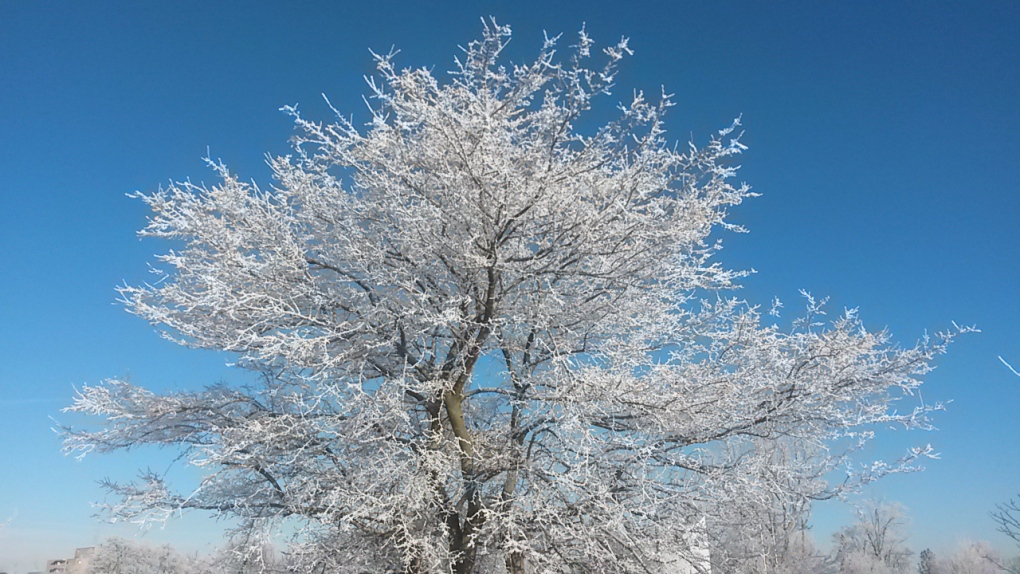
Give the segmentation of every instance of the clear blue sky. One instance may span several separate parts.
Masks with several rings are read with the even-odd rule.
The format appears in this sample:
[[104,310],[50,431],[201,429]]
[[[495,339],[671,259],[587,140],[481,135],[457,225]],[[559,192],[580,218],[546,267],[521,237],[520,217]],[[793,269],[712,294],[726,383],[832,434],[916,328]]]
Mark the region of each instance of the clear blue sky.
[[[510,54],[517,62],[537,53],[543,29],[572,35],[584,21],[591,36],[605,45],[627,34],[635,51],[619,78],[621,100],[634,86],[656,94],[661,84],[678,100],[668,124],[674,138],[701,140],[742,113],[748,149],[740,176],[764,195],[734,210],[733,219],[750,227],[751,234],[725,237],[724,264],[760,271],[746,282],[745,296],[765,304],[776,294],[793,310],[798,288],[832,297],[832,310],[857,306],[869,327],[890,329],[905,345],[954,321],[983,329],[955,345],[923,390],[926,401],[953,400],[934,433],[890,433],[874,452],[896,455],[912,444],[932,442],[943,455],[923,473],[890,478],[871,493],[906,504],[914,518],[912,548],[950,549],[959,538],[984,539],[1010,550],[986,515],[995,503],[1020,492],[1020,382],[997,361],[998,354],[1020,364],[1020,119],[1020,3],[1004,1],[782,2],[364,2],[0,2],[0,519],[12,521],[0,534],[0,570],[20,572],[129,528],[100,525],[90,518],[101,477],[130,478],[136,466],[166,464],[167,454],[146,451],[79,462],[62,456],[52,426],[77,385],[125,375],[156,389],[187,388],[240,377],[223,366],[229,357],[183,350],[157,338],[151,327],[114,304],[116,284],[145,281],[147,261],[164,246],[134,237],[146,214],[141,202],[124,196],[174,179],[213,180],[200,159],[208,150],[244,176],[267,183],[264,153],[285,153],[293,125],[277,108],[297,102],[309,118],[330,120],[321,92],[341,110],[363,115],[363,75],[373,71],[368,50],[402,49],[399,64],[449,68],[457,47],[480,34],[479,16],[493,15],[516,30]],[[194,516],[146,536],[197,550],[214,541],[219,524]],[[822,543],[847,515],[838,505],[822,505],[814,522]]]

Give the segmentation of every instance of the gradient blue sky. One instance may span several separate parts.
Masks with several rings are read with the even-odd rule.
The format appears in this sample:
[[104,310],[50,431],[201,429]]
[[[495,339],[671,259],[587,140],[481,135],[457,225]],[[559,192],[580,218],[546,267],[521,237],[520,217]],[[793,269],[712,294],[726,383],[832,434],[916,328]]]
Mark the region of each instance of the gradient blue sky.
[[[764,195],[734,210],[733,219],[750,227],[750,235],[726,235],[721,261],[732,267],[757,269],[743,295],[762,304],[779,295],[792,313],[800,287],[832,298],[831,310],[857,306],[869,328],[888,328],[905,344],[955,321],[982,329],[955,344],[923,390],[925,401],[952,400],[935,433],[888,433],[872,453],[899,454],[909,445],[931,442],[943,455],[923,473],[891,477],[869,493],[905,504],[914,520],[911,547],[948,551],[961,539],[987,539],[1003,550],[1014,551],[986,516],[995,503],[1020,492],[1020,381],[997,360],[999,354],[1020,364],[1020,183],[1020,3],[1003,1],[779,2],[275,2],[0,2],[0,520],[11,521],[0,533],[0,571],[21,572],[42,566],[41,561],[134,529],[95,523],[90,502],[103,498],[96,479],[132,477],[135,467],[166,465],[168,453],[145,451],[78,461],[62,456],[52,427],[77,385],[125,375],[156,389],[188,388],[241,377],[223,366],[230,357],[176,348],[114,303],[116,284],[144,282],[150,256],[165,246],[135,238],[147,215],[141,202],[124,196],[175,179],[214,180],[201,161],[207,150],[243,176],[268,182],[264,153],[285,153],[293,125],[277,108],[298,102],[306,117],[330,120],[321,92],[340,110],[364,115],[362,75],[373,72],[368,50],[401,49],[400,65],[448,68],[460,45],[478,36],[481,16],[492,15],[516,30],[509,56],[517,62],[536,54],[544,30],[571,35],[586,21],[588,32],[604,46],[627,34],[635,51],[619,75],[620,100],[636,87],[657,94],[660,84],[677,96],[668,126],[675,139],[700,141],[741,113],[746,130],[742,178]],[[199,550],[215,543],[222,524],[193,515],[145,536]],[[849,515],[844,505],[824,503],[816,510],[815,535],[823,542]]]

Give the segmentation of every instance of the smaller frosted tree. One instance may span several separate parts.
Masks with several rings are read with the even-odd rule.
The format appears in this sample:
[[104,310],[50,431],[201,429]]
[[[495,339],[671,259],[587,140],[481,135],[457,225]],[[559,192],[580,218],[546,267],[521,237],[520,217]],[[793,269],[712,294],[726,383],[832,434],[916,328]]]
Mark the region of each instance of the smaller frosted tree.
[[117,537],[110,537],[98,546],[88,566],[87,574],[197,574],[200,564],[197,559],[184,556],[169,545],[155,547],[144,543]]
[[906,573],[910,567],[910,560],[912,553],[905,545],[908,523],[904,507],[898,504],[869,501],[857,510],[857,522],[842,529],[834,535],[836,561],[839,566],[839,571],[844,574],[895,574]]
[[963,543],[958,550],[947,558],[938,563],[937,574],[997,574],[1008,571],[1001,556],[987,541]]
[[98,546],[85,574],[268,574],[285,572],[286,568],[277,558],[272,546],[264,542],[260,544],[249,541],[232,541],[209,556],[185,555],[169,545],[153,546],[143,542],[112,536]]

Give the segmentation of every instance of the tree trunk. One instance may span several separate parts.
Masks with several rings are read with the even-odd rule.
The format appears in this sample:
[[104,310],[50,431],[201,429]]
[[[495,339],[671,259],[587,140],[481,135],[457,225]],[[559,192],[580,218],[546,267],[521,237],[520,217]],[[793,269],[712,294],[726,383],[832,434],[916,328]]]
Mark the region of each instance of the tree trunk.
[[454,574],[473,574],[476,555],[476,549],[473,547],[463,550],[458,560],[455,562],[453,570]]
[[522,553],[518,552],[510,552],[505,559],[505,563],[508,574],[524,574],[525,571],[524,566],[524,557]]
[[470,494],[467,512],[462,529],[458,532],[459,536],[455,548],[458,558],[454,565],[454,574],[473,574],[475,564],[477,556],[477,547],[475,543],[474,536],[484,520],[484,516],[482,512],[482,505],[481,496],[474,486],[469,486]]

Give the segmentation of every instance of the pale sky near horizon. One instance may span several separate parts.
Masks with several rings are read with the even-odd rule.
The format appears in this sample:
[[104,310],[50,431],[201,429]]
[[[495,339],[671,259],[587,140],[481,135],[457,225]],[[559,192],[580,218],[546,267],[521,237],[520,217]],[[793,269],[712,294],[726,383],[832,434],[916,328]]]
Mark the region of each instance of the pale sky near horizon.
[[[125,195],[172,180],[215,180],[200,158],[210,153],[243,177],[269,184],[264,154],[286,154],[294,126],[278,108],[297,103],[309,119],[331,120],[323,92],[338,110],[364,118],[364,76],[374,70],[369,50],[401,49],[397,65],[448,69],[460,46],[480,35],[480,17],[492,15],[516,32],[507,57],[517,63],[537,54],[544,30],[570,38],[582,24],[601,47],[628,35],[635,54],[624,62],[614,97],[625,101],[633,89],[676,94],[666,126],[674,139],[701,142],[741,114],[747,146],[739,176],[763,195],[732,210],[732,220],[750,228],[747,235],[724,234],[720,262],[733,268],[755,268],[741,295],[766,306],[777,295],[793,314],[799,288],[830,298],[832,312],[856,306],[869,329],[887,328],[905,345],[955,322],[981,328],[954,345],[921,391],[926,402],[950,401],[932,433],[887,432],[869,454],[891,457],[929,441],[942,456],[921,473],[888,477],[867,493],[906,505],[913,520],[910,548],[947,554],[963,539],[986,540],[1007,553],[1020,554],[987,517],[994,504],[1020,494],[1020,380],[997,359],[1000,355],[1020,369],[1020,183],[1020,3],[1003,1],[785,2],[374,2],[20,2],[0,0],[0,469],[0,570],[20,574],[113,534],[133,536],[133,526],[103,524],[91,518],[100,478],[130,479],[138,467],[166,465],[173,454],[149,450],[77,460],[63,456],[53,426],[68,419],[59,410],[71,402],[74,387],[121,375],[160,391],[244,378],[224,366],[231,357],[177,348],[115,303],[117,284],[145,282],[152,255],[166,246],[133,235],[146,222],[144,204]],[[195,515],[144,535],[153,543],[170,542],[192,552],[216,545],[223,524]],[[850,517],[846,505],[828,502],[817,507],[813,529],[821,544]]]

